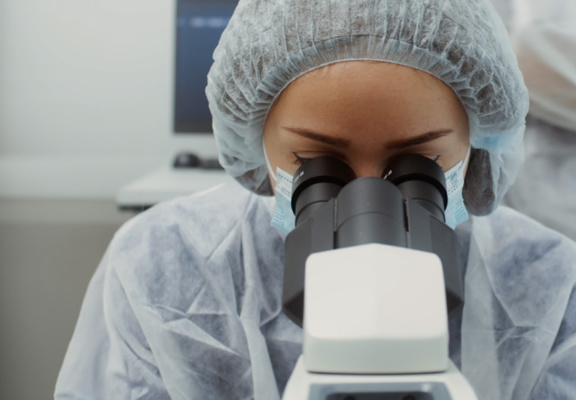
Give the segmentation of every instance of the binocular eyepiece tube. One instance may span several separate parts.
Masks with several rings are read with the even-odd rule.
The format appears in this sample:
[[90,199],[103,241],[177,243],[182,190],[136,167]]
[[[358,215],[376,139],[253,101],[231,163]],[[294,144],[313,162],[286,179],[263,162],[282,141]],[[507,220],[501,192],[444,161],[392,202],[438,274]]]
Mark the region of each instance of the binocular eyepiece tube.
[[[308,161],[297,170],[293,183],[292,207],[296,217],[296,226],[314,214],[316,210],[329,200],[337,197],[343,189],[338,202],[338,214],[343,216],[338,221],[352,219],[364,214],[384,214],[396,219],[402,217],[403,211],[398,208],[405,198],[413,199],[437,218],[444,223],[444,213],[447,203],[447,196],[444,173],[436,162],[420,155],[409,154],[397,157],[391,161],[384,173],[384,178],[365,178],[357,179],[353,171],[346,163],[331,157],[319,157]],[[379,229],[390,229],[385,225],[379,225]],[[392,183],[398,190],[388,188]],[[377,220],[371,224],[380,224]]]

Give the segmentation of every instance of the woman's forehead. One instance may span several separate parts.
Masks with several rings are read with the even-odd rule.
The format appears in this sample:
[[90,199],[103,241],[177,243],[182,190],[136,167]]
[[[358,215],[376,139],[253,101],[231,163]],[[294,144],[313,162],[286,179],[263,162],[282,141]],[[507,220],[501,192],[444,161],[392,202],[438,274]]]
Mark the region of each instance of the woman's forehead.
[[464,109],[455,93],[440,80],[427,73],[405,66],[383,62],[353,61],[333,64],[309,72],[291,83],[277,100],[273,108],[291,118],[308,119],[322,119],[324,115],[335,122],[347,120],[355,124],[366,119],[377,120],[384,118],[396,120],[403,120],[407,123],[419,122],[420,118],[445,118],[454,113],[465,113]]

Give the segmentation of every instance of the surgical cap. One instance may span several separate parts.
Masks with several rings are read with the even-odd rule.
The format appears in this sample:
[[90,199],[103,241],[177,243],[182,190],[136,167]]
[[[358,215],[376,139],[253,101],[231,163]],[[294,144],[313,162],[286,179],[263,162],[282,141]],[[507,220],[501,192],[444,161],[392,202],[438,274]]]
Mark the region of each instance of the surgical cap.
[[404,65],[427,72],[447,84],[460,99],[468,114],[472,150],[463,194],[467,208],[471,213],[480,215],[490,213],[496,206],[514,179],[523,160],[522,139],[528,104],[527,92],[503,24],[488,0],[351,0],[347,1],[293,0],[241,0],[214,53],[214,63],[209,73],[206,92],[213,118],[213,128],[219,151],[219,159],[224,168],[245,187],[259,194],[272,194],[263,152],[262,135],[268,113],[275,100],[288,85],[303,74],[333,63],[358,60],[384,61]]

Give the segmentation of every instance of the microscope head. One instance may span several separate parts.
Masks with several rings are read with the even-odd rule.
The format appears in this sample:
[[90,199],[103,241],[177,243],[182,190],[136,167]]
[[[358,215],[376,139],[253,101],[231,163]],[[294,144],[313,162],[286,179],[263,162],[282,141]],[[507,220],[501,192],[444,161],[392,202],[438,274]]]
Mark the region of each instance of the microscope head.
[[456,243],[454,231],[444,223],[444,211],[447,205],[447,196],[444,173],[436,162],[423,156],[410,154],[392,158],[382,178],[366,177],[357,179],[353,171],[346,163],[332,157],[319,157],[308,161],[295,172],[293,184],[292,207],[296,217],[296,228],[286,237],[286,254],[283,298],[284,312],[297,324],[302,325],[304,298],[304,272],[306,260],[311,253],[367,244],[377,243],[436,253],[440,257],[444,271],[448,309],[449,313],[461,306],[463,297],[462,283],[456,260]]

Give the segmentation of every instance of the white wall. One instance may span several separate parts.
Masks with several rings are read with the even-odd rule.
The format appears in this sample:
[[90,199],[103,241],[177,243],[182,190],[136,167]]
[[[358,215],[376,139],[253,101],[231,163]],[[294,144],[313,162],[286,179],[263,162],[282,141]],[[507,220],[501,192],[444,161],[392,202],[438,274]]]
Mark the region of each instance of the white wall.
[[161,165],[169,164],[177,150],[192,149],[201,154],[215,154],[212,137],[204,136],[199,139],[172,135],[171,126],[172,68],[174,4],[171,0],[0,0],[0,196],[95,197],[111,197],[121,185]]

